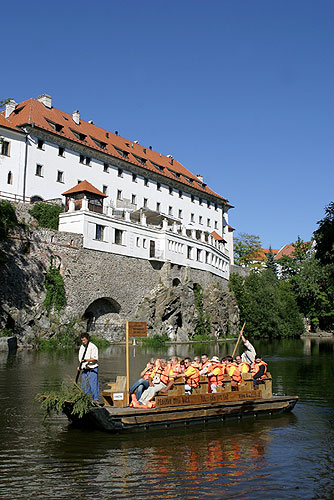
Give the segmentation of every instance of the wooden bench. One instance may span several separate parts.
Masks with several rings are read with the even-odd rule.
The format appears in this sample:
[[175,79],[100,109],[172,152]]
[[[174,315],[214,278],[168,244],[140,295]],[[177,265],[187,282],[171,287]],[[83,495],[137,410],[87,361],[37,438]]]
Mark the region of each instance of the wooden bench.
[[127,403],[126,386],[126,376],[117,376],[116,381],[111,383],[108,383],[109,389],[103,391],[102,394],[104,402],[107,406],[126,407]]

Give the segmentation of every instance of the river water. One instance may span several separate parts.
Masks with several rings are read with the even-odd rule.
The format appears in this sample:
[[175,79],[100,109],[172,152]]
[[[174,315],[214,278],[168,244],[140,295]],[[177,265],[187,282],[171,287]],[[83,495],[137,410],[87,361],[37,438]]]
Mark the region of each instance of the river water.
[[[0,381],[1,401],[0,424],[0,500],[33,499],[142,499],[146,498],[175,499],[334,499],[334,370],[333,365],[334,341],[322,340],[289,340],[254,343],[268,364],[274,380],[274,392],[300,395],[300,400],[292,413],[287,415],[257,418],[251,417],[237,421],[165,430],[143,431],[129,434],[113,435],[95,431],[84,431],[73,428],[63,415],[55,415],[43,423],[43,414],[34,400],[36,394],[56,387],[62,379],[75,376],[77,363],[75,352],[66,355],[21,351],[12,357],[0,353]],[[210,354],[224,355],[232,351],[233,343],[214,345],[175,346],[156,350],[137,346],[131,348],[131,379],[134,380],[150,357],[165,357],[175,354],[192,356],[206,351]],[[125,350],[121,345],[100,352],[100,388],[117,375],[125,373]]]

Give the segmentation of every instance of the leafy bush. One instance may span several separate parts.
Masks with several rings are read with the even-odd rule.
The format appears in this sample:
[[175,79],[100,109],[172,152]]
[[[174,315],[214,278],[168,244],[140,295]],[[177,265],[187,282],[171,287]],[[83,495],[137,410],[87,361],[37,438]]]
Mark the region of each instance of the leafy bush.
[[9,230],[14,227],[18,226],[18,221],[16,215],[15,209],[11,203],[7,201],[2,201],[0,204],[0,240],[5,239],[8,235]]
[[91,342],[95,344],[98,348],[99,349],[104,349],[110,347],[110,343],[108,340],[94,336],[91,336],[90,339]]
[[72,414],[76,415],[80,418],[89,411],[89,410],[93,405],[91,396],[86,394],[82,390],[77,384],[69,383],[63,383],[61,389],[57,391],[52,391],[42,394],[38,394],[35,399],[39,402],[41,407],[45,412],[44,418],[50,416],[52,412],[61,412],[66,403],[73,403]]
[[57,205],[53,205],[44,203],[35,203],[33,208],[29,210],[30,215],[31,215],[37,220],[39,228],[40,227],[58,230],[59,222],[59,214],[63,212],[63,208]]
[[193,341],[204,342],[209,341],[207,340],[212,340],[212,339],[209,335],[205,334],[195,334],[192,338]]
[[157,347],[161,346],[165,344],[165,342],[169,341],[169,339],[168,335],[163,335],[161,336],[157,334],[153,335],[155,336],[144,338],[142,338],[142,342],[147,346]]
[[13,336],[13,332],[10,329],[6,328],[4,329],[0,332],[0,337],[9,337]]

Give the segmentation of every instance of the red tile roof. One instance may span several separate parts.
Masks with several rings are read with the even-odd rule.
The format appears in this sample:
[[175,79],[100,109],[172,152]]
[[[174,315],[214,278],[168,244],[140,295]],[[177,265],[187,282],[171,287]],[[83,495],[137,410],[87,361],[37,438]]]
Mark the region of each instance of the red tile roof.
[[[267,259],[267,254],[269,253],[270,249],[262,248],[253,252],[248,258],[248,260],[255,261],[266,261]],[[277,249],[271,249],[274,256],[280,251]]]
[[277,260],[286,255],[287,256],[291,257],[295,249],[293,245],[294,244],[286,244],[280,249],[275,257],[275,260]]
[[226,243],[226,242],[223,237],[219,235],[216,231],[212,231],[214,232],[211,232],[211,234],[217,242],[218,241],[222,241]]
[[108,196],[104,194],[87,181],[85,180],[83,181],[82,181],[72,188],[61,194],[63,195],[67,195],[77,193],[87,192],[95,194],[105,198]]
[[[31,125],[72,141],[123,160],[129,163],[139,166],[148,171],[152,171],[170,179],[177,181],[200,192],[219,198],[220,202],[224,203],[225,208],[232,208],[226,199],[213,191],[180,163],[166,156],[107,131],[93,124],[80,119],[79,126],[74,122],[71,114],[66,113],[53,107],[48,109],[42,102],[32,98],[17,105],[15,111],[5,120],[4,113],[0,113],[0,125],[10,128],[15,129],[24,125]],[[58,126],[61,130],[54,130],[52,123]],[[81,134],[81,138],[74,134]]]

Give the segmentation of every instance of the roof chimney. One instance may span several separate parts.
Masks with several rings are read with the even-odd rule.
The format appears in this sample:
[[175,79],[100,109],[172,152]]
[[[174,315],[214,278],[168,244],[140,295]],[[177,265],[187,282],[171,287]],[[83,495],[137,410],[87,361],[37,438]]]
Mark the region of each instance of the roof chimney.
[[5,108],[5,118],[8,118],[15,109],[17,104],[14,99],[11,99],[6,103]]
[[73,110],[72,117],[74,122],[78,125],[80,124],[80,114],[79,110],[75,110],[74,112]]
[[46,94],[42,94],[36,99],[40,102],[46,107],[51,109],[52,107],[52,100],[51,96],[50,96]]
[[88,123],[90,124],[94,124],[93,120],[89,120]]
[[203,183],[203,176],[201,174],[197,174],[197,176],[196,176],[200,181],[201,182]]

